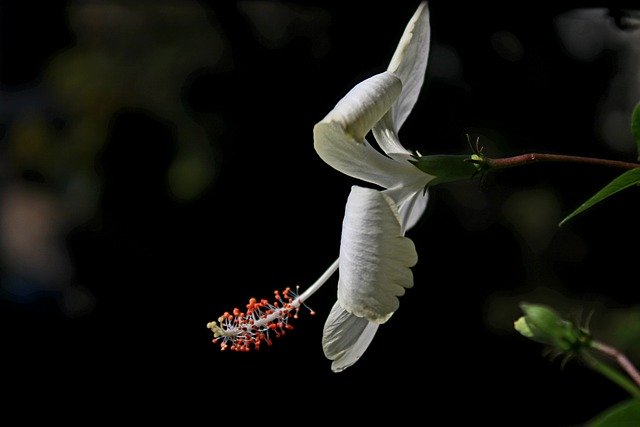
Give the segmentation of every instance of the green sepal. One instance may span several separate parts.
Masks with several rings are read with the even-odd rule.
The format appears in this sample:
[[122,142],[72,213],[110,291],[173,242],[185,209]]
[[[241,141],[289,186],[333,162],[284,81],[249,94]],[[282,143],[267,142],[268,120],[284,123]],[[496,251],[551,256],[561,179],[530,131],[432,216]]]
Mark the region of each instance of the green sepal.
[[479,172],[483,171],[485,167],[485,163],[482,157],[475,154],[473,155],[442,155],[414,156],[415,160],[409,161],[424,172],[428,174],[437,177],[429,183],[430,186],[443,183],[470,179]]

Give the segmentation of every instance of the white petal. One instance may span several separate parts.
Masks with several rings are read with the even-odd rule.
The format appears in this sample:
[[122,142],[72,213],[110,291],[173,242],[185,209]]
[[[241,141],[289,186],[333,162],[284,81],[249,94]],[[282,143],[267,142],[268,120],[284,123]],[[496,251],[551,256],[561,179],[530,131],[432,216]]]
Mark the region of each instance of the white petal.
[[340,372],[354,364],[366,350],[371,342],[378,328],[378,324],[370,322],[366,319],[355,316],[345,311],[337,301],[333,307],[324,325],[322,344],[325,355],[328,359],[333,360],[332,367],[332,371],[336,372]]
[[398,159],[396,153],[411,154],[401,144],[397,135],[404,122],[414,107],[424,80],[428,58],[430,39],[430,29],[429,14],[427,3],[422,2],[408,24],[387,70],[398,77],[402,83],[402,91],[387,114],[373,127],[373,132],[377,142],[385,153],[391,157]]
[[393,130],[397,133],[414,106],[423,83],[428,59],[430,40],[430,28],[429,13],[427,2],[422,2],[409,22],[398,45],[389,65],[388,70],[397,76],[402,82],[402,92],[394,104],[391,112],[392,116]]
[[398,209],[392,199],[380,191],[354,186],[348,198],[342,231],[339,261],[338,301],[343,308],[356,316],[365,318],[376,323],[385,323],[399,306],[398,296],[404,295],[405,288],[413,287],[413,275],[410,268],[417,263],[417,255],[414,244],[410,239],[403,236]]
[[319,156],[328,164],[337,170],[347,175],[387,188],[406,185],[407,183],[429,176],[408,162],[398,162],[380,153],[366,142],[359,142],[355,140],[336,122],[319,122],[314,128],[314,146]]
[[402,82],[390,72],[384,72],[373,76],[356,85],[339,101],[331,112],[321,122],[338,122],[346,133],[352,136],[354,140],[362,142],[375,123],[379,121],[390,109],[402,91]]
[[424,213],[425,212],[429,197],[428,191],[420,191],[415,193],[401,205],[400,204],[399,210],[403,232],[406,232],[415,226]]
[[425,211],[428,199],[428,195],[424,192],[431,180],[436,178],[433,176],[424,174],[419,179],[411,183],[405,182],[403,186],[396,186],[383,191],[383,193],[392,199],[398,207],[403,233],[407,231],[415,225]]
[[391,109],[379,122],[375,124],[372,130],[375,138],[378,144],[387,155],[397,160],[412,154],[411,152],[403,147],[398,138],[393,121]]

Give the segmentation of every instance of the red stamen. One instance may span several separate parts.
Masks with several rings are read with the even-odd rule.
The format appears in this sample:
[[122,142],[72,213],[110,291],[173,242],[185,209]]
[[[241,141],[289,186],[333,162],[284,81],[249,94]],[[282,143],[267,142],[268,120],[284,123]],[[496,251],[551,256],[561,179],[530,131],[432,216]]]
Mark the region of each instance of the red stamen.
[[[221,350],[227,350],[246,352],[252,349],[259,350],[261,343],[266,342],[269,346],[273,344],[269,336],[270,332],[278,337],[285,335],[285,330],[292,330],[293,326],[288,323],[290,318],[297,319],[302,301],[296,301],[297,294],[288,287],[281,292],[274,290],[274,302],[270,303],[267,299],[250,298],[246,306],[246,314],[238,308],[234,308],[231,313],[225,311],[219,319],[220,325],[213,321],[207,325],[214,333],[213,342],[220,345]],[[311,314],[316,314],[311,309]]]

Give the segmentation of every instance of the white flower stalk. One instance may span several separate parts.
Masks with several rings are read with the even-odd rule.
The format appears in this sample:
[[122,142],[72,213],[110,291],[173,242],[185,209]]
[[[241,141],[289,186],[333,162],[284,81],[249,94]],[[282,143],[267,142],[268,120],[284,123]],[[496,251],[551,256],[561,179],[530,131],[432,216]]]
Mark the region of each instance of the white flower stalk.
[[[418,261],[413,241],[403,236],[418,220],[425,210],[428,198],[426,187],[437,177],[420,169],[410,162],[412,154],[399,143],[398,132],[414,106],[423,83],[427,63],[430,37],[428,3],[422,2],[408,24],[387,70],[356,85],[314,129],[314,147],[323,160],[336,169],[350,176],[383,187],[381,191],[354,186],[347,202],[340,249],[338,295],[337,300],[325,324],[323,339],[323,348],[326,356],[333,361],[332,370],[338,373],[355,363],[368,347],[379,325],[387,321],[399,306],[398,296],[414,284],[410,268]],[[384,154],[372,147],[365,137],[371,131]]]

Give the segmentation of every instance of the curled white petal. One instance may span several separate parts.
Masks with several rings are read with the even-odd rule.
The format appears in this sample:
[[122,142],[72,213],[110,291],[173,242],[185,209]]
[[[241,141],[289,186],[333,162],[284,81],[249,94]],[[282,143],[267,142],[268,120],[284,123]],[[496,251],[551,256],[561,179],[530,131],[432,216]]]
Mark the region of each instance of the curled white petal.
[[348,198],[343,225],[339,261],[340,278],[338,285],[338,301],[345,310],[359,317],[363,317],[375,323],[385,323],[399,306],[398,296],[404,295],[405,288],[413,287],[413,275],[410,268],[417,263],[417,254],[413,242],[408,238],[404,237],[398,209],[392,199],[380,191],[354,186]]
[[424,80],[428,60],[430,41],[430,23],[428,6],[426,1],[421,3],[407,25],[389,65],[388,70],[398,77],[402,83],[402,91],[392,107],[394,130],[398,131],[413,108],[417,99]]
[[402,84],[399,78],[389,72],[383,72],[369,78],[358,84],[352,89],[339,101],[331,112],[321,122],[337,122],[343,127],[344,131],[358,141],[362,142],[375,123],[379,121],[390,109],[402,91]]
[[408,162],[399,162],[385,156],[372,147],[368,142],[357,142],[336,122],[320,122],[314,128],[314,143],[316,151],[323,160],[335,169],[349,176],[387,188],[399,186],[403,186],[405,182],[419,179],[426,174]]
[[350,91],[322,121],[315,125],[313,132],[314,136],[314,146],[319,156],[327,163],[339,171],[353,177],[387,188],[407,185],[428,176],[407,161],[396,161],[382,154],[368,144],[365,137],[372,127],[389,109],[401,90],[401,85],[398,79],[390,73],[386,72],[372,77],[359,84]]
[[340,372],[354,364],[366,350],[371,342],[378,328],[378,324],[370,322],[364,318],[358,317],[346,311],[336,301],[325,323],[323,333],[322,343],[324,352],[326,357],[333,361],[331,368],[333,372]]

